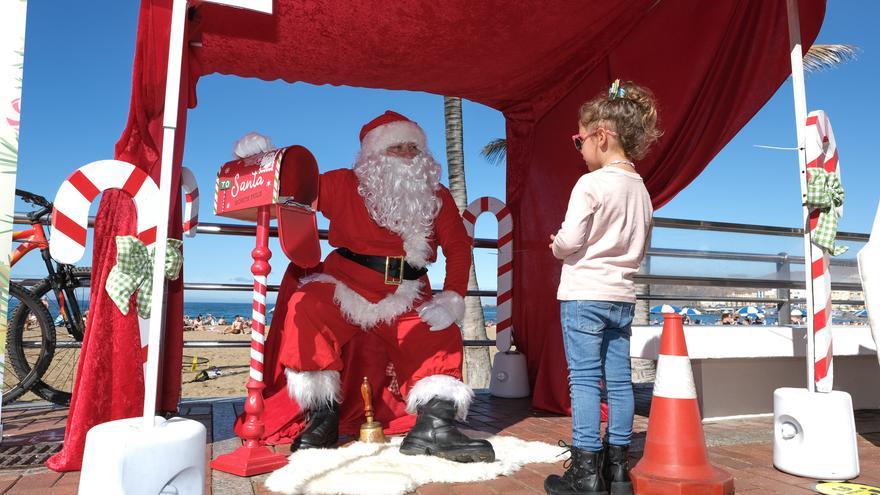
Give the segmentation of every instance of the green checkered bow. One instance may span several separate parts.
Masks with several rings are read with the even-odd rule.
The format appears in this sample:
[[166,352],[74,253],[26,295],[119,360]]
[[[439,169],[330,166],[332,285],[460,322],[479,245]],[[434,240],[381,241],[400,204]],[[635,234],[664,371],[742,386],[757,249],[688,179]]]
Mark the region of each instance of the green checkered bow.
[[847,251],[849,247],[835,244],[839,217],[838,208],[842,206],[845,198],[845,193],[838,175],[819,168],[810,168],[807,189],[806,206],[811,209],[819,209],[818,225],[812,234],[812,243],[824,248],[833,256],[837,256]]
[[[128,314],[131,295],[137,290],[136,301],[138,315],[142,318],[146,319],[150,317],[151,307],[153,262],[155,249],[154,245],[148,248],[136,237],[132,236],[116,236],[117,252],[117,261],[108,276],[105,287],[110,298],[124,315]],[[165,268],[165,276],[170,280],[175,280],[179,275],[182,264],[181,240],[169,238],[166,249]]]

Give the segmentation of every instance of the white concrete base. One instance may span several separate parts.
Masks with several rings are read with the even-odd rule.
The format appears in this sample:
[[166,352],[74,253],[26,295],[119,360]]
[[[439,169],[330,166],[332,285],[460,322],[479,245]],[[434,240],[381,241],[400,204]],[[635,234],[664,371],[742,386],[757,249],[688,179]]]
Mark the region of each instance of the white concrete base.
[[[705,422],[773,414],[773,392],[780,387],[805,388],[807,376],[805,328],[766,326],[685,326],[686,340],[691,361],[700,409]],[[854,409],[880,409],[880,370],[870,329],[866,327],[841,326],[832,328],[834,347],[834,390],[850,393]],[[660,327],[633,327],[631,356],[656,360],[659,347]]]
[[515,351],[508,351],[506,352],[499,352],[494,356],[489,389],[491,395],[504,398],[521,398],[529,396],[530,392],[525,355]]
[[858,477],[860,470],[852,403],[849,394],[843,392],[813,393],[801,388],[780,388],[774,392],[774,439],[773,462],[777,469],[795,475],[821,480],[848,480]]
[[87,435],[83,462],[79,485],[79,494],[130,495],[203,495],[205,487],[206,459],[205,453],[206,430],[202,423],[184,418],[173,418],[169,420],[156,416],[153,428],[145,427],[143,417],[136,417],[99,424],[91,429]]

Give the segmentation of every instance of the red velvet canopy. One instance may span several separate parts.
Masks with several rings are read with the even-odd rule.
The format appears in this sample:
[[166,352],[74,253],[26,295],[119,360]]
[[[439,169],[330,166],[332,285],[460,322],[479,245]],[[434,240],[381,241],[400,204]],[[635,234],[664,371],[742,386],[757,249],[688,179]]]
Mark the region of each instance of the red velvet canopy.
[[[766,102],[790,73],[786,3],[757,0],[700,1],[608,0],[600,2],[520,1],[497,2],[398,0],[387,2],[350,2],[275,0],[273,16],[236,10],[210,3],[198,7],[201,47],[193,49],[199,74],[219,73],[298,82],[414,90],[466,98],[503,111],[507,121],[507,202],[514,216],[514,323],[516,343],[527,356],[535,408],[561,412],[570,410],[557,306],[554,296],[560,267],[547,248],[548,235],[556,231],[563,217],[569,191],[584,170],[579,156],[570,147],[579,105],[607,87],[614,78],[631,79],[652,89],[658,98],[661,126],[665,133],[649,157],[637,165],[658,208],[689,184],[721,149]],[[824,0],[800,0],[800,20],[805,50],[817,36],[824,14]]]
[[[502,111],[507,121],[507,203],[514,217],[514,323],[517,346],[527,355],[535,408],[567,413],[569,402],[555,291],[560,267],[547,249],[547,237],[559,227],[571,186],[585,170],[571,143],[579,104],[606,88],[614,78],[631,79],[655,91],[664,135],[649,157],[637,165],[658,208],[691,182],[725,144],[762,107],[790,73],[785,3],[760,0],[611,0],[588,2],[511,0],[504,2],[401,0],[384,1],[274,0],[274,14],[267,15],[204,2],[190,11],[181,100],[193,108],[198,77],[214,73],[312,83],[413,90],[467,98]],[[130,366],[138,335],[136,321],[116,315],[102,288],[115,254],[114,236],[132,233],[134,208],[124,194],[110,192],[102,200],[95,237],[92,304],[63,451],[48,462],[54,470],[79,468],[86,430],[99,422],[139,414],[142,377]],[[115,154],[158,177],[171,0],[141,0],[129,120]],[[170,284],[166,331],[166,364],[161,409],[174,409],[180,388],[179,375],[183,287],[178,283]],[[824,14],[824,0],[799,0],[802,37],[806,50],[817,36]],[[178,147],[174,167],[179,168],[186,122],[184,110],[178,117]],[[170,235],[180,237],[179,209],[171,220]]]

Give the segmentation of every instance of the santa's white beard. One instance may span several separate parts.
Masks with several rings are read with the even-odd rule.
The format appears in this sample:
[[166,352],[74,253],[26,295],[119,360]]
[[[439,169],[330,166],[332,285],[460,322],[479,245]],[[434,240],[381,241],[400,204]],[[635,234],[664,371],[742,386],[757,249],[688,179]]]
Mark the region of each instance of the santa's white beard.
[[413,266],[422,267],[427,264],[433,253],[428,241],[432,232],[434,219],[439,211],[441,203],[435,192],[439,189],[440,166],[429,153],[423,153],[411,159],[376,154],[360,155],[353,169],[359,181],[358,192],[363,198],[370,214],[377,224],[403,237],[407,261]]

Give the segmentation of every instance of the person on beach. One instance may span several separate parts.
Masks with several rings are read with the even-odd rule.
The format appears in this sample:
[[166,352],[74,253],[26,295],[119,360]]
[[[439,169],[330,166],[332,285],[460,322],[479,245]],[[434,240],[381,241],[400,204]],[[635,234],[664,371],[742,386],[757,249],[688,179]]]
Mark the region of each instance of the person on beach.
[[[329,243],[336,248],[324,261],[320,272],[300,279],[301,285],[287,302],[279,359],[285,368],[289,394],[308,415],[308,424],[291,448],[333,448],[338,440],[344,348],[358,335],[366,331],[378,337],[393,365],[409,414],[417,414],[415,424],[403,440],[399,452],[410,455],[427,454],[459,462],[493,462],[496,455],[489,441],[469,438],[459,431],[454,422],[465,418],[474,393],[462,380],[463,341],[456,321],[462,318],[471,258],[471,242],[450,192],[440,182],[441,168],[428,149],[424,132],[418,124],[396,112],[388,111],[363,126],[360,133],[361,148],[352,169],[333,170],[320,175],[316,207],[329,221]],[[446,276],[442,292],[433,296],[426,267],[436,259],[438,247],[442,247],[446,261]],[[248,135],[235,146],[240,157],[269,150],[270,144]]]
[[231,326],[230,333],[235,334],[241,334],[243,329],[244,323],[242,318],[240,315],[236,315]]
[[[550,236],[552,254],[563,263],[558,293],[572,407],[572,439],[570,464],[563,475],[550,475],[544,480],[545,491],[551,495],[576,494],[633,494],[626,460],[632,433],[634,403],[630,362],[630,339],[636,299],[633,279],[646,252],[653,214],[651,199],[634,162],[642,158],[659,135],[656,106],[651,92],[633,83],[615,81],[609,91],[584,104],[579,111],[578,132],[572,138],[588,169],[573,188],[563,223],[556,234]],[[600,438],[600,381],[603,377],[607,393],[608,425],[604,442]]]

